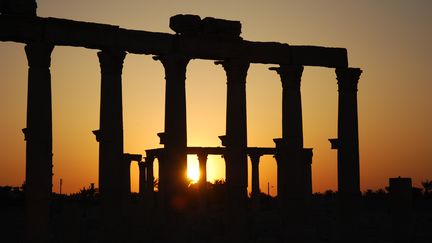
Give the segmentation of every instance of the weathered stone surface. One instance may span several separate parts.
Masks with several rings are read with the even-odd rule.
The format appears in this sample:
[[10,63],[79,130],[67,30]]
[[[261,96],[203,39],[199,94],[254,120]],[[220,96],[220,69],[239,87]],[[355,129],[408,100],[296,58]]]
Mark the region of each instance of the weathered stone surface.
[[201,18],[197,15],[193,15],[185,14],[187,15],[180,14],[178,15],[172,16],[169,23],[169,27],[178,34],[195,35],[200,34],[201,30]]
[[215,18],[211,17],[207,17],[202,20],[202,27],[203,35],[214,37],[240,37],[241,31],[241,25],[240,21],[236,21],[220,19]]
[[[17,16],[0,15],[0,41],[10,41],[26,43],[42,41],[58,45],[84,47],[94,49],[121,49],[130,53],[158,55],[174,52],[180,53],[193,59],[197,58],[201,59],[218,60],[240,58],[251,63],[278,64],[333,67],[348,67],[347,52],[345,48],[331,48],[315,46],[290,46],[286,44],[271,42],[259,42],[245,41],[240,38],[204,38],[200,36],[181,35],[177,36],[171,34],[123,29],[116,26],[52,18],[25,18]],[[234,27],[227,33],[235,33]]]
[[0,0],[0,13],[3,14],[17,15],[26,16],[36,16],[36,11],[37,5],[35,0]]

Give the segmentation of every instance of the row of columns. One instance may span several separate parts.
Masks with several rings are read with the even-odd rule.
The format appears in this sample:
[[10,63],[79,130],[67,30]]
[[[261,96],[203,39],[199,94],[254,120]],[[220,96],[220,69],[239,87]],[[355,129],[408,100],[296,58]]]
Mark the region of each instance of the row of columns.
[[[25,47],[29,67],[28,86],[27,127],[23,130],[26,142],[26,180],[27,236],[34,240],[45,241],[48,234],[49,199],[52,191],[52,126],[50,60],[53,45],[46,43],[32,43]],[[117,50],[104,50],[98,53],[101,71],[100,129],[94,132],[99,143],[99,187],[103,204],[103,210],[107,212],[121,207],[125,197],[124,182],[125,175],[121,162],[124,158],[123,144],[122,97],[121,77],[123,64],[126,52]],[[190,59],[176,52],[156,57],[164,65],[166,83],[164,151],[160,158],[160,193],[165,208],[175,208],[178,201],[184,197],[187,186],[186,176],[187,158],[186,104],[185,89],[186,67]],[[310,173],[311,149],[303,149],[303,140],[300,84],[303,67],[282,65],[274,69],[281,77],[283,90],[282,121],[282,138],[275,139],[278,168],[278,193],[283,203],[293,197],[305,198],[311,193]],[[227,194],[230,209],[241,209],[245,204],[247,197],[247,137],[246,114],[246,78],[249,64],[246,60],[226,60],[216,64],[222,64],[227,76],[227,101],[226,134],[220,138],[226,149],[226,177],[228,189]],[[359,177],[358,127],[357,112],[357,84],[362,70],[355,68],[336,68],[339,90],[338,127],[338,138],[332,140],[332,146],[338,150],[338,190],[343,199],[360,196]],[[147,174],[147,183],[154,183],[148,179],[151,175]],[[258,181],[254,180],[252,185],[259,185]],[[254,169],[258,162],[253,162]],[[257,194],[256,187],[253,193]],[[255,168],[252,173],[257,173]]]

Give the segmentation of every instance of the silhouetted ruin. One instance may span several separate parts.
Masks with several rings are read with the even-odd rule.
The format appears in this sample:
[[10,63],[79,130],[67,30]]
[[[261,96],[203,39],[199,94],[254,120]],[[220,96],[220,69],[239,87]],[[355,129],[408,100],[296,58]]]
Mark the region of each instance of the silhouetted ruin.
[[[250,227],[251,215],[260,213],[260,205],[268,205],[271,200],[263,196],[259,189],[259,162],[262,155],[273,155],[277,163],[277,218],[276,236],[280,242],[305,242],[310,236],[309,230],[312,220],[312,149],[303,147],[302,111],[300,86],[304,66],[335,68],[338,85],[338,137],[330,140],[332,148],[337,150],[338,184],[336,220],[332,242],[356,242],[352,235],[359,234],[358,219],[360,195],[359,148],[357,106],[357,86],[362,70],[348,66],[347,49],[312,46],[297,46],[273,42],[255,42],[241,39],[241,22],[193,15],[177,15],[170,18],[169,26],[176,34],[161,33],[124,29],[117,26],[53,18],[36,17],[36,2],[31,0],[1,0],[0,5],[0,40],[24,43],[28,62],[28,85],[27,126],[23,130],[26,143],[26,226],[25,235],[28,242],[51,242],[53,231],[50,221],[50,203],[52,196],[52,117],[50,63],[54,46],[70,46],[97,49],[101,72],[100,127],[93,132],[99,145],[100,238],[98,242],[121,242],[126,232],[125,219],[147,225],[152,229],[142,232],[142,242],[192,241],[184,231],[197,211],[207,228],[199,229],[199,225],[194,226],[199,233],[195,242],[203,242],[216,232],[212,242],[223,239],[233,242],[254,242],[262,236],[254,235],[254,229]],[[144,156],[124,153],[123,148],[122,85],[123,60],[128,53],[150,55],[165,68],[165,130],[158,134],[163,148],[147,149]],[[213,60],[225,70],[227,81],[226,133],[220,136],[222,147],[187,147],[186,99],[185,86],[187,65],[191,59]],[[246,78],[250,63],[277,65],[270,68],[280,76],[282,87],[282,133],[280,138],[274,138],[275,148],[247,147],[246,99]],[[223,155],[226,167],[226,182],[223,186],[222,220],[223,230],[209,229],[220,226],[209,220],[212,209],[210,201],[214,200],[215,183],[210,191],[206,176],[207,155]],[[394,228],[398,239],[407,239],[411,231],[407,225],[409,214],[411,181],[398,178],[390,180],[394,219]],[[187,154],[196,154],[199,160],[200,178],[197,184],[197,210],[190,210],[193,201],[186,177]],[[131,201],[130,182],[130,163],[135,160],[139,166],[139,182],[138,207]],[[247,192],[247,155],[252,161],[252,191],[250,204]],[[153,164],[156,158],[159,163],[159,180],[156,192]],[[254,219],[257,226],[260,217]]]

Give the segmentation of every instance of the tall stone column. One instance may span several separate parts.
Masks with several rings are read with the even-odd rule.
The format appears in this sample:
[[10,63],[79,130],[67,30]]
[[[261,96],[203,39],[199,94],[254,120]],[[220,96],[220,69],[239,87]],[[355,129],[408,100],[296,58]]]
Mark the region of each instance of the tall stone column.
[[252,205],[253,209],[259,209],[260,201],[260,197],[259,178],[259,165],[261,154],[256,152],[250,152],[249,156],[251,160],[252,170]]
[[358,215],[358,201],[361,195],[360,188],[359,157],[358,123],[357,104],[357,84],[362,71],[358,68],[337,68],[336,72],[339,90],[338,105],[338,138],[331,141],[333,147],[337,148],[338,166],[338,213],[337,217],[339,232],[336,236],[336,242],[345,242],[354,234],[358,233],[357,221]]
[[51,79],[50,70],[51,54],[54,46],[47,43],[32,43],[25,46],[25,50],[29,66],[28,73],[27,121],[27,128],[23,129],[26,142],[26,179],[25,183],[26,211],[26,242],[50,242],[49,217],[50,199],[52,191],[52,115],[51,88]]
[[124,51],[112,50],[103,50],[98,53],[101,71],[101,90],[100,113],[100,130],[94,132],[99,143],[99,189],[101,198],[102,214],[102,221],[104,224],[105,237],[108,239],[115,239],[120,236],[118,224],[119,224],[124,202],[125,195],[124,184],[127,175],[124,172],[123,141],[122,99],[122,72],[123,62],[126,54]]
[[159,192],[161,196],[161,203],[163,207],[177,211],[183,210],[184,202],[186,199],[186,192],[188,184],[187,179],[187,136],[186,113],[186,95],[185,89],[186,71],[187,65],[190,59],[178,53],[172,53],[155,57],[156,60],[160,60],[164,67],[165,71],[166,88],[165,99],[165,119],[164,144],[163,161],[159,162],[161,171],[159,185]]
[[359,160],[358,118],[357,105],[357,87],[358,81],[362,72],[360,68],[337,68],[336,72],[339,90],[338,105],[338,137],[337,141],[338,157],[338,191],[341,196],[348,196],[348,197],[360,195],[360,183]]
[[307,172],[307,164],[304,160],[303,151],[302,107],[301,104],[301,94],[300,90],[301,78],[303,70],[303,66],[295,66],[281,65],[277,68],[270,68],[270,70],[275,70],[280,76],[282,83],[282,139],[275,139],[276,147],[276,158],[278,165],[278,197],[283,208],[290,199],[306,197],[308,190],[306,187],[306,178],[310,173]]
[[226,128],[226,135],[221,137],[223,145],[227,147],[224,155],[226,163],[226,176],[228,203],[228,208],[235,210],[240,209],[245,207],[247,199],[247,186],[248,182],[247,169],[247,137],[246,102],[246,79],[249,63],[243,60],[229,60],[221,62],[216,62],[216,64],[222,64],[227,76],[227,95]]
[[141,198],[145,197],[146,187],[147,182],[146,179],[146,164],[144,161],[140,161],[139,163],[138,161],[139,171],[139,194]]
[[282,83],[282,138],[274,139],[276,146],[276,153],[275,155],[278,166],[278,197],[285,229],[285,238],[297,242],[303,242],[306,235],[305,230],[308,216],[308,201],[311,196],[311,183],[308,181],[311,174],[310,169],[310,162],[303,145],[302,111],[300,86],[303,66],[298,66],[280,65],[280,67],[270,69],[276,71],[280,76]]
[[226,60],[222,62],[216,62],[216,64],[222,64],[227,76],[227,93],[226,128],[226,135],[221,137],[223,146],[226,146],[224,157],[226,164],[226,208],[226,217],[228,228],[227,234],[230,237],[229,242],[242,242],[246,241],[247,233],[247,224],[245,218],[245,211],[247,204],[247,187],[248,183],[247,156],[247,131],[246,108],[246,79],[249,63],[244,60],[237,59],[233,60]]

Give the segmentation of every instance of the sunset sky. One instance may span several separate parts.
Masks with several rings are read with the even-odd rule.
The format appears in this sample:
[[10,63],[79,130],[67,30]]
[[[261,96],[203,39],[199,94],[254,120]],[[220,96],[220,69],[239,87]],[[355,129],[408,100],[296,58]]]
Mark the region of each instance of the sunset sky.
[[[273,41],[297,45],[312,45],[348,48],[349,66],[363,69],[358,88],[361,185],[362,190],[387,187],[389,177],[412,177],[416,187],[423,180],[432,178],[432,1],[426,0],[409,1],[389,0],[340,1],[230,0],[207,1],[201,0],[116,1],[110,0],[38,0],[38,16],[53,17],[116,25],[130,29],[172,33],[169,27],[169,16],[185,13],[242,21],[242,38],[254,41]],[[99,129],[100,70],[96,50],[71,47],[54,47],[51,64],[53,103],[53,191],[59,192],[59,179],[63,178],[63,192],[71,193],[98,180],[98,144],[91,131]],[[151,56],[128,54],[124,62],[123,85],[124,152],[143,154],[145,149],[160,147],[157,133],[164,130],[164,71],[161,63],[153,60]],[[337,83],[334,69],[311,67],[305,67],[302,80],[303,123],[305,148],[313,148],[313,191],[337,189],[336,150],[331,150],[328,138],[337,137]],[[0,185],[21,185],[25,177],[25,142],[21,130],[26,123],[27,65],[23,44],[0,42]],[[186,85],[187,99],[188,146],[221,146],[218,136],[225,134],[226,87],[225,71],[211,61],[193,60],[188,64]],[[248,72],[247,89],[248,146],[274,147],[273,139],[281,136],[281,84],[279,76],[268,68],[275,65],[252,64]],[[267,182],[273,196],[276,192],[276,163],[270,155],[261,158],[260,170],[261,190],[267,193]],[[224,163],[220,156],[208,156],[208,181],[224,178]],[[138,190],[138,169],[135,162],[132,167],[132,191]],[[197,165],[196,156],[190,156],[191,167]]]

